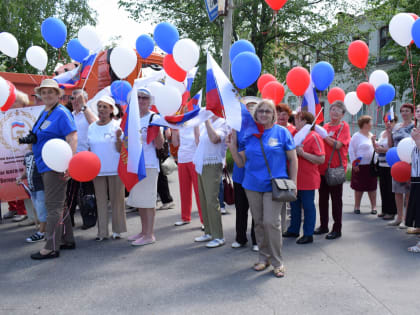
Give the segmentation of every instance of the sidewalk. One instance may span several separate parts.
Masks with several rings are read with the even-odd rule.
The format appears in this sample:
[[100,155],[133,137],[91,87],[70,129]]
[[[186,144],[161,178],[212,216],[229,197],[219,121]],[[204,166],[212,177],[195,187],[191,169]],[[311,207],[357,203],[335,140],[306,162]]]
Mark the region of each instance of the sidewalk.
[[[157,242],[153,245],[133,249],[126,240],[111,240],[99,243],[94,241],[97,228],[81,231],[79,216],[75,233],[78,248],[74,251],[62,251],[59,259],[45,261],[32,261],[28,256],[41,248],[42,244],[26,244],[23,240],[33,232],[33,227],[21,228],[12,223],[0,224],[0,247],[1,251],[0,270],[0,314],[253,314],[420,314],[420,256],[406,250],[419,239],[398,229],[387,227],[386,222],[370,214],[367,196],[363,198],[362,215],[353,215],[353,193],[346,183],[344,195],[343,238],[332,241],[326,240],[321,236],[316,236],[313,244],[298,245],[291,239],[284,240],[283,253],[287,271],[284,279],[275,279],[270,270],[258,273],[250,269],[258,257],[249,248],[232,249],[230,245],[234,240],[235,209],[228,207],[229,214],[223,217],[226,245],[220,248],[208,249],[202,244],[193,242],[194,237],[201,235],[198,213],[193,210],[193,223],[179,228],[173,225],[180,217],[177,173],[170,175],[171,192],[177,205],[176,209],[157,212],[156,232]],[[138,232],[140,224],[137,213],[129,213],[128,218],[128,235]]]

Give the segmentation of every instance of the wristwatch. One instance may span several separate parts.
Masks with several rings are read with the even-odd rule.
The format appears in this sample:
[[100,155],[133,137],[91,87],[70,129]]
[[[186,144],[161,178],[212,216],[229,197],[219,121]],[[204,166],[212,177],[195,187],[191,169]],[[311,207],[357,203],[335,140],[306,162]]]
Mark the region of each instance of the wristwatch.
[[82,113],[83,112],[85,111],[87,107],[86,106],[82,106],[81,109]]

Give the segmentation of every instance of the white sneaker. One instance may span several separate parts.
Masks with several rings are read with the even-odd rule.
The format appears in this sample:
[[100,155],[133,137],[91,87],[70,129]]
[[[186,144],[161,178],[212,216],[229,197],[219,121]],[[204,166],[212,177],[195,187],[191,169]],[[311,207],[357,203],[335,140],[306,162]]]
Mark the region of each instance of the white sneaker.
[[258,245],[253,245],[252,247],[252,251],[257,252],[259,251],[259,249]]
[[192,222],[190,221],[178,221],[173,225],[177,226],[181,226],[186,225]]
[[206,242],[212,240],[212,236],[209,234],[205,234],[199,237],[197,237],[193,240],[196,242]]
[[221,209],[220,207],[221,214],[223,215],[227,214],[227,212],[226,208],[222,207]]
[[240,248],[245,246],[245,244],[240,244],[240,243],[235,241],[235,242],[232,243],[231,247],[237,249],[235,248]]
[[399,228],[402,229],[407,229],[407,226],[406,226],[404,221],[400,223]]
[[209,248],[214,248],[222,246],[225,244],[225,240],[223,239],[215,239],[211,241],[206,244],[206,247]]
[[155,210],[166,210],[171,209],[175,207],[175,203],[173,202],[167,202],[169,203],[164,203],[158,208]]
[[116,240],[117,239],[121,239],[121,234],[119,233],[115,233],[115,231],[112,235],[112,239]]

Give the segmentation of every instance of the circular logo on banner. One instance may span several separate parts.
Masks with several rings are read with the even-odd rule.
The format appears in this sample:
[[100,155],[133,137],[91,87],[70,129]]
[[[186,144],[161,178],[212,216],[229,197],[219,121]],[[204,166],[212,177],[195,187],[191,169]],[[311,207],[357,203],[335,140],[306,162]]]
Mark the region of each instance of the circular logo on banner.
[[18,145],[18,139],[27,135],[32,128],[33,123],[35,122],[36,118],[33,114],[27,111],[16,110],[7,112],[4,115],[0,120],[0,142],[6,149],[10,150],[23,149],[27,149],[27,145]]

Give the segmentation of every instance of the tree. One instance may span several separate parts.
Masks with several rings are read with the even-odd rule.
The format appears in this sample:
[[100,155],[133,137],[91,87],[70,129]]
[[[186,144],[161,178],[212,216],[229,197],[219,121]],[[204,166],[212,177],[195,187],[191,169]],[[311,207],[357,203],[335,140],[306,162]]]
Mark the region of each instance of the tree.
[[[264,72],[275,73],[280,81],[284,81],[286,73],[291,68],[290,64],[278,63],[279,58],[292,59],[298,64],[305,65],[304,55],[297,50],[289,48],[299,45],[313,51],[320,34],[332,26],[335,22],[330,17],[332,13],[350,9],[346,1],[339,0],[335,1],[321,0],[299,0],[289,1],[276,15],[263,0],[236,0],[233,21],[233,40],[248,39],[253,43],[256,49],[256,53],[262,62]],[[221,56],[223,27],[222,19],[218,18],[211,24],[208,19],[204,1],[200,0],[185,1],[181,0],[147,0],[143,1],[127,0],[119,0],[119,4],[128,11],[133,19],[147,18],[156,22],[168,21],[174,23],[183,37],[188,37],[194,40],[201,46],[203,54],[200,60],[201,71],[201,77],[204,81],[205,56],[204,52],[208,47],[220,64]],[[256,85],[246,92],[256,94]],[[333,56],[332,50],[330,48],[324,55]]]
[[69,40],[77,36],[77,32],[80,27],[87,24],[96,25],[96,12],[89,7],[87,0],[57,0],[52,2],[45,0],[2,0],[0,3],[0,30],[9,32],[15,36],[19,44],[19,53],[17,59],[12,59],[0,53],[0,64],[4,65],[8,72],[14,72],[37,73],[38,71],[26,62],[25,54],[27,49],[34,45],[42,46],[47,53],[49,60],[45,73],[51,73],[58,62],[66,63],[70,61],[64,46],[59,50],[54,48],[45,42],[41,34],[41,27],[42,21],[51,16],[59,18],[63,21],[67,28],[67,39]]

